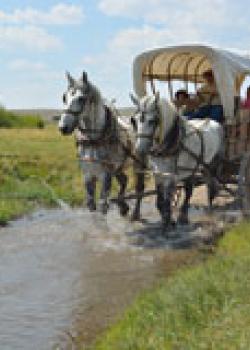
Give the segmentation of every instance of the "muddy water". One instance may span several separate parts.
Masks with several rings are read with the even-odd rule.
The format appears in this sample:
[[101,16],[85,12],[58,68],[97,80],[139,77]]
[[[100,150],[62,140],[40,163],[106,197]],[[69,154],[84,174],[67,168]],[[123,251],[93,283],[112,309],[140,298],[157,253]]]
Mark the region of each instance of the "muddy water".
[[60,349],[69,348],[72,340],[80,334],[87,343],[117,315],[135,296],[138,291],[149,286],[162,275],[162,259],[167,253],[169,248],[187,245],[205,234],[201,228],[192,228],[184,234],[176,232],[168,239],[163,237],[156,222],[158,218],[152,215],[152,205],[147,203],[144,209],[144,215],[150,222],[132,224],[118,216],[117,211],[112,209],[105,220],[100,214],[91,214],[84,210],[64,210],[42,211],[15,222],[0,230],[0,350],[26,349],[51,349],[58,344]]

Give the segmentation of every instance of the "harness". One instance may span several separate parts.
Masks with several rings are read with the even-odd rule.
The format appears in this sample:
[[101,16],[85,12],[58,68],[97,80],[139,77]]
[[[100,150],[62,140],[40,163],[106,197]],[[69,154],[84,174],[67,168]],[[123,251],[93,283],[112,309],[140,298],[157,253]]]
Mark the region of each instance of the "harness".
[[[117,136],[115,132],[115,125],[112,115],[111,109],[107,106],[106,105],[104,106],[105,110],[105,124],[102,130],[98,130],[90,128],[83,128],[79,126],[78,129],[84,136],[85,137],[79,140],[76,140],[76,144],[77,146],[82,145],[88,147],[88,146],[92,146],[99,147],[104,145],[111,144],[115,143],[117,140]],[[89,138],[87,134],[100,134],[98,138],[94,139]]]
[[[164,137],[162,143],[157,145],[150,151],[150,155],[154,157],[170,157],[174,158],[175,164],[175,172],[177,175],[179,171],[190,171],[192,176],[195,174],[200,165],[205,165],[204,160],[204,141],[203,136],[200,130],[193,126],[191,131],[188,133],[186,133],[180,116],[177,116],[175,121],[173,125],[169,131]],[[198,155],[195,153],[185,145],[185,140],[195,134],[200,138],[200,143],[201,147],[200,152]],[[179,154],[185,152],[193,158],[196,162],[196,166],[191,168],[180,166],[178,164]]]
[[[131,151],[130,145],[125,145],[119,138],[117,134],[116,121],[113,116],[112,109],[105,105],[105,124],[102,130],[97,130],[89,128],[85,128],[77,127],[83,137],[85,138],[77,139],[76,142],[76,146],[89,147],[93,147],[97,148],[116,144],[121,146],[125,156],[125,158],[129,157],[130,158],[137,163],[140,167],[144,168],[145,166],[144,162],[137,158]],[[93,163],[99,163],[112,169],[114,168],[114,161],[107,159],[96,159],[96,157],[87,157],[79,160],[82,160]],[[100,136],[96,139],[91,139],[85,135],[90,134],[95,134],[100,132]],[[124,163],[123,161],[120,167],[119,166],[117,171],[123,167]]]

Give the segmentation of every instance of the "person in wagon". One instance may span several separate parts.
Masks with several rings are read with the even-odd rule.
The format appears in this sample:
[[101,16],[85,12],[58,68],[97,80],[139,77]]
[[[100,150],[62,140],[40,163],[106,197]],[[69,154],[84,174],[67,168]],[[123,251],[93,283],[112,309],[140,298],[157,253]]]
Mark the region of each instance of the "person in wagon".
[[241,108],[246,109],[250,109],[250,85],[247,89],[246,95],[246,99],[242,101],[241,106]]
[[174,103],[176,107],[179,114],[185,116],[189,116],[193,114],[196,106],[195,102],[193,101],[192,100],[186,89],[180,89],[176,91],[175,96]]
[[220,96],[217,89],[216,84],[212,70],[207,70],[202,75],[205,82],[203,86],[199,89],[197,91],[196,101],[197,105],[197,110],[189,116],[189,119],[198,119],[209,118],[214,120],[218,122],[223,122],[223,109]]

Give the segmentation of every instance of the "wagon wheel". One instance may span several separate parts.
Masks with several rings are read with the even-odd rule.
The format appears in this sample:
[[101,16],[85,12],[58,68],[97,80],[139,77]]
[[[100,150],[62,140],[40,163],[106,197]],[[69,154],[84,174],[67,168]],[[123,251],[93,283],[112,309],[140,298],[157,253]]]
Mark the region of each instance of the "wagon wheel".
[[246,153],[242,159],[240,166],[239,175],[239,182],[238,180],[239,189],[238,187],[239,193],[239,199],[241,207],[242,212],[245,217],[250,217],[250,152]]

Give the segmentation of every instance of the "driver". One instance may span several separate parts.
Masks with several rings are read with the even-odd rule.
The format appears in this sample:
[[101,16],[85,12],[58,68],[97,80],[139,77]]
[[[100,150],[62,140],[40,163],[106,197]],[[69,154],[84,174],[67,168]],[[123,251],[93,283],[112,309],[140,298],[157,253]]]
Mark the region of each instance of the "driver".
[[217,89],[216,84],[212,70],[207,70],[202,75],[205,81],[204,85],[199,89],[197,90],[197,94],[196,101],[198,108],[195,112],[191,114],[189,119],[195,119],[199,118],[201,119],[205,118],[209,118],[214,120],[218,122],[223,122],[223,109],[220,97]]

